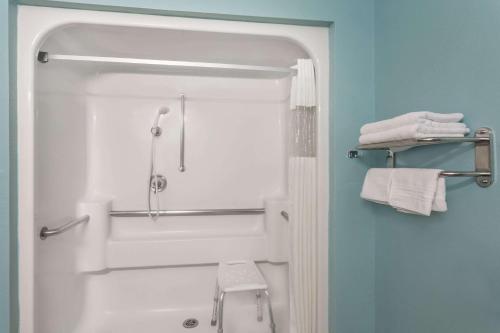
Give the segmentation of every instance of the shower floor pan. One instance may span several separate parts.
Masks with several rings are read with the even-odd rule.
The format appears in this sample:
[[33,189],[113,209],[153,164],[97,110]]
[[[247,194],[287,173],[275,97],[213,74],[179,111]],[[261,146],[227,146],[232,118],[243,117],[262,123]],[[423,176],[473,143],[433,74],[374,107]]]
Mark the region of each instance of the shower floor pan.
[[[208,306],[202,308],[174,310],[159,310],[143,312],[111,312],[106,314],[101,318],[94,318],[94,322],[100,322],[99,327],[93,327],[92,331],[96,333],[136,333],[140,332],[149,333],[212,333],[217,332],[217,327],[210,326],[212,308]],[[230,333],[265,333],[270,332],[269,321],[266,316],[262,322],[257,321],[255,307],[242,307],[238,308],[226,308],[224,319],[224,331]],[[198,325],[192,328],[186,328],[183,324],[188,319],[197,319]],[[278,327],[276,332],[285,332]]]

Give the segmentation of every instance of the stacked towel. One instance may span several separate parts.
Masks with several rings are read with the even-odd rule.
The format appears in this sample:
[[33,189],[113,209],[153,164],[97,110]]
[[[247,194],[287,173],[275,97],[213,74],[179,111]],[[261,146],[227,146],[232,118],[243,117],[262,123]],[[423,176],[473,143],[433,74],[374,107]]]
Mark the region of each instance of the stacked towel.
[[359,139],[360,144],[380,143],[382,142],[431,137],[462,137],[470,132],[465,124],[458,122],[463,119],[463,114],[459,113],[445,114],[435,113],[427,111],[418,111],[409,113],[390,119],[367,124],[360,129],[361,135]]
[[446,196],[445,179],[439,176],[441,170],[435,169],[384,168],[375,168],[369,170],[366,175],[361,194],[361,198],[371,201],[382,204],[390,205],[400,212],[429,216],[432,211],[444,212],[447,211]]

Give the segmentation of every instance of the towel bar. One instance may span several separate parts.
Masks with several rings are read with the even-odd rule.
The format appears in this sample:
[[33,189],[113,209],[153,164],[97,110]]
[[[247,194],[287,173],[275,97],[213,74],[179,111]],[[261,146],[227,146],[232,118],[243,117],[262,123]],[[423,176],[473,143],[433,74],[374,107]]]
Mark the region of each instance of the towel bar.
[[366,144],[357,146],[356,150],[351,150],[347,153],[349,158],[359,158],[358,150],[387,150],[387,156],[386,158],[388,167],[396,167],[396,151],[403,149],[408,149],[421,146],[426,146],[438,144],[463,143],[474,143],[475,147],[475,171],[443,171],[440,175],[446,177],[475,177],[477,185],[481,187],[489,187],[493,182],[493,160],[492,155],[493,133],[490,128],[483,127],[476,130],[473,137],[465,137],[461,138],[453,137],[434,137],[396,141],[372,144]]

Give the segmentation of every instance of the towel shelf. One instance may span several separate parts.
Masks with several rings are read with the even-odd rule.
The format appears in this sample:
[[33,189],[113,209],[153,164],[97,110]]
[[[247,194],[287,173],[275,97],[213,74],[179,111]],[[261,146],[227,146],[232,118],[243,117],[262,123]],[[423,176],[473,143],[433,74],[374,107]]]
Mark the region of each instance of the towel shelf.
[[483,127],[476,130],[473,137],[434,137],[387,142],[371,144],[366,144],[358,145],[355,150],[351,150],[347,153],[349,158],[359,158],[358,150],[387,150],[387,167],[396,167],[396,152],[404,149],[408,149],[421,146],[426,146],[440,144],[463,143],[474,143],[475,147],[475,171],[444,171],[439,175],[447,177],[475,177],[478,185],[482,187],[489,187],[493,182],[493,163],[492,152],[493,134],[491,129]]
[[489,136],[487,137],[434,137],[415,139],[379,143],[358,145],[355,149],[362,150],[388,150],[396,148],[400,149],[403,148],[410,148],[422,146],[441,144],[473,142],[473,143],[484,142],[488,143],[490,140]]

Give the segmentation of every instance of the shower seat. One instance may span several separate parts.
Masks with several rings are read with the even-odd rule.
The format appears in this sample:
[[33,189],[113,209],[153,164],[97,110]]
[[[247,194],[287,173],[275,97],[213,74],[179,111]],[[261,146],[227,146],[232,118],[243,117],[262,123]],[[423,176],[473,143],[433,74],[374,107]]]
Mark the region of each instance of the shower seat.
[[263,321],[261,295],[262,291],[265,294],[268,305],[269,318],[270,322],[271,332],[275,333],[275,326],[271,303],[270,295],[266,281],[253,261],[232,261],[230,262],[223,262],[219,263],[218,271],[215,290],[211,325],[214,326],[218,323],[218,333],[223,333],[223,315],[224,301],[226,293],[249,291],[255,291],[257,300],[257,321]]

